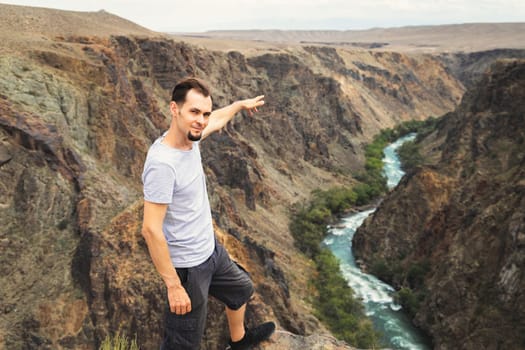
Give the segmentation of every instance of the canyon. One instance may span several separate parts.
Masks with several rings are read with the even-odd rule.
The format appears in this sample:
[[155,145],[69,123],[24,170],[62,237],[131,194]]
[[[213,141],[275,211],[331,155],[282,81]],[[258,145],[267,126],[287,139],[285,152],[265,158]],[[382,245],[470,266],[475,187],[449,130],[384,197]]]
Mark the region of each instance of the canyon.
[[413,315],[415,323],[431,335],[436,349],[517,349],[525,346],[523,314],[525,300],[522,291],[525,286],[524,272],[525,204],[525,110],[523,102],[525,87],[525,59],[500,61],[492,66],[477,85],[467,91],[459,107],[443,117],[437,130],[417,140],[424,162],[410,170],[398,186],[383,201],[373,216],[364,222],[354,237],[354,251],[366,269],[381,271],[381,277],[403,292]]
[[[0,4],[0,228],[0,302],[0,345],[8,349],[96,349],[106,336],[121,332],[137,340],[142,349],[157,348],[164,305],[164,287],[153,266],[140,233],[142,209],[141,171],[148,146],[170,125],[168,104],[173,83],[187,75],[197,75],[211,83],[214,108],[263,93],[267,104],[255,115],[240,114],[222,131],[203,141],[202,151],[216,233],[233,257],[249,270],[257,288],[248,310],[248,325],[271,319],[278,323],[278,333],[264,349],[351,349],[350,345],[335,340],[317,318],[308,300],[313,292],[308,278],[315,275],[313,264],[295,246],[287,225],[292,204],[308,200],[312,190],[356,183],[355,176],[364,169],[364,146],[381,130],[403,122],[450,114],[441,123],[453,133],[457,125],[469,121],[456,111],[467,86],[474,85],[473,73],[483,76],[475,62],[482,60],[488,64],[499,58],[524,54],[519,50],[457,55],[386,51],[316,45],[267,46],[258,50],[209,49],[200,42],[187,42],[186,38],[153,32],[106,12],[80,13]],[[208,324],[201,349],[223,349],[228,335],[221,304],[211,299]],[[443,344],[452,341],[441,321],[416,313],[416,322]],[[522,270],[509,260],[500,276],[508,291],[505,303],[514,300],[516,275]],[[509,155],[501,143],[501,153],[478,161],[491,165],[503,156],[507,164],[515,164],[521,155],[518,149]],[[450,177],[432,174],[442,187],[452,186]],[[434,200],[443,204],[454,189],[449,187]],[[427,301],[437,311],[447,295]],[[492,186],[488,178],[473,190],[486,191]],[[467,176],[475,176],[475,164],[470,161]],[[521,233],[516,214],[513,232]],[[422,226],[413,214],[409,225]],[[473,105],[485,101],[470,94]],[[454,154],[455,149],[440,146],[444,153]],[[523,124],[507,125],[519,133]],[[509,87],[510,96],[524,90]],[[483,132],[490,134],[491,119]],[[519,68],[511,81],[521,76]],[[444,130],[435,139],[443,140]],[[434,283],[442,283],[436,274]]]

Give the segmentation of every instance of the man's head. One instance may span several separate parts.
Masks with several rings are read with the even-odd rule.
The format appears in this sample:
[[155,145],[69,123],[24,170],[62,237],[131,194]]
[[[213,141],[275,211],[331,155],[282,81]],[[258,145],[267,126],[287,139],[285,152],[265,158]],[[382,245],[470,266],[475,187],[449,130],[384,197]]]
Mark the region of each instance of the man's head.
[[187,78],[177,83],[172,93],[172,100],[170,104],[170,108],[173,120],[172,123],[180,133],[185,134],[190,141],[197,141],[201,139],[203,130],[207,126],[212,109],[212,102],[209,88],[203,81],[196,78]]
[[192,89],[199,93],[205,97],[210,97],[210,90],[205,82],[197,78],[190,77],[182,80],[177,83],[173,90],[172,95],[172,101],[180,105],[184,104],[188,91]]

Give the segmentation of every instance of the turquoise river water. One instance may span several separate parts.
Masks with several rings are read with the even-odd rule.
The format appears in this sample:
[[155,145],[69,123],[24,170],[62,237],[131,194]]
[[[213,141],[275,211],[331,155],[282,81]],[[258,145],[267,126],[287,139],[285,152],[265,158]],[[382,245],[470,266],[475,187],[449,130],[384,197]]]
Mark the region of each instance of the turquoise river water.
[[[393,299],[394,289],[390,286],[371,275],[362,272],[356,264],[352,251],[352,239],[356,230],[375,209],[372,209],[346,216],[337,227],[331,228],[329,234],[322,243],[329,248],[340,261],[340,268],[349,285],[354,291],[356,297],[362,300],[367,314],[372,320],[376,329],[383,334],[385,344],[393,349],[426,350],[432,349],[429,342],[412,324],[399,305],[395,303]],[[384,149],[384,172],[387,178],[387,184],[390,189],[398,184],[404,173],[401,169],[396,150],[405,142],[415,138],[416,134],[410,134],[399,139]]]

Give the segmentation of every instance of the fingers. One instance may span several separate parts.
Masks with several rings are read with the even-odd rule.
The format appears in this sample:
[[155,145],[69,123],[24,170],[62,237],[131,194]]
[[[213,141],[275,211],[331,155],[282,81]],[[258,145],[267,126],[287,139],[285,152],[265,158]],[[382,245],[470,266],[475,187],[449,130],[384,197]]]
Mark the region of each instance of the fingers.
[[192,308],[191,307],[191,301],[186,291],[182,288],[175,289],[168,289],[168,298],[170,307],[170,311],[178,315],[183,315],[187,313],[191,312]]
[[265,102],[264,99],[264,95],[261,95],[246,101],[245,109],[246,109],[249,115],[249,116],[253,116],[254,112],[258,112],[257,106],[258,107],[263,106]]
[[187,313],[191,312],[191,303],[189,299],[185,300],[175,300],[173,304],[170,303],[170,311],[178,315],[183,315]]
[[244,108],[248,110],[252,110],[263,105],[264,105],[265,101],[264,100],[264,95],[261,95],[254,98],[245,100],[244,101]]
[[265,101],[264,100],[264,95],[259,95],[261,96],[257,96],[254,100],[255,100],[255,104],[254,108],[257,107],[264,105]]
[[258,112],[257,108],[255,107],[253,108],[251,108],[247,110],[249,115],[249,116],[253,116],[254,112]]

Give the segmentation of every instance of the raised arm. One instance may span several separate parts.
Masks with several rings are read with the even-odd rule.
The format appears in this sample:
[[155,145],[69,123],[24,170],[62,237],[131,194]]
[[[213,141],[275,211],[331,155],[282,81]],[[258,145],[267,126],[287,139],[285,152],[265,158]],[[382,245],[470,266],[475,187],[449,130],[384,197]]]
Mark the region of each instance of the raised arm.
[[205,129],[203,130],[202,139],[219,130],[223,128],[236,114],[242,110],[247,110],[251,116],[255,111],[256,113],[258,107],[264,105],[264,95],[261,95],[254,98],[242,100],[237,101],[225,107],[213,111],[209,118],[209,122]]
[[178,276],[176,270],[173,266],[169,254],[167,243],[162,230],[163,221],[167,208],[167,204],[158,204],[146,201],[144,203],[144,214],[142,234],[146,241],[151,258],[158,272],[166,284],[169,304],[171,311],[177,314],[184,314],[191,311],[191,301]]

